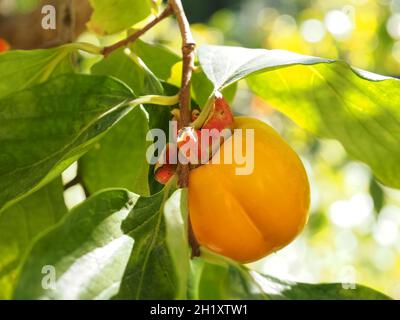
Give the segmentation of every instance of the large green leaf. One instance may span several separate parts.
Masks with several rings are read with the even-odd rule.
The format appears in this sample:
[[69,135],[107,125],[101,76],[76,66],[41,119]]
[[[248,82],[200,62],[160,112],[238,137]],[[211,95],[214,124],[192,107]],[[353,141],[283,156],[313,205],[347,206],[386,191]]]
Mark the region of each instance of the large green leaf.
[[198,51],[199,61],[204,72],[217,90],[220,90],[253,73],[284,66],[296,64],[305,64],[328,63],[332,61],[330,60],[316,57],[306,56],[283,50],[250,49],[239,47],[203,45]]
[[230,47],[206,46],[199,49],[200,61],[205,72],[218,90],[244,77],[251,75],[248,81],[250,88],[258,95],[268,100],[269,103],[292,119],[299,125],[320,137],[338,139],[352,157],[369,165],[378,179],[388,186],[400,188],[400,116],[400,80],[373,74],[362,70],[351,68],[347,63],[306,56],[280,50],[249,49]]
[[96,0],[90,0],[90,3],[93,9],[93,13],[88,24],[89,29],[99,34],[110,34],[122,31],[130,27],[149,16],[151,12],[151,0],[116,0],[112,1]]
[[79,160],[79,171],[85,185],[89,192],[93,193],[102,189],[112,187],[119,187],[126,188],[140,195],[149,195],[148,175],[149,171],[149,165],[146,159],[146,152],[150,142],[146,140],[146,135],[148,131],[148,120],[145,112],[141,107],[137,107],[127,115],[109,131],[105,137],[95,144],[93,148]]
[[[213,85],[203,72],[198,71],[193,74],[192,81],[192,90],[191,88],[193,98],[199,105],[200,108],[203,108],[206,104],[211,94],[214,90]],[[221,91],[224,97],[228,102],[232,102],[235,96],[237,89],[237,83],[232,83],[234,84],[228,86]]]
[[190,252],[188,242],[187,226],[188,210],[188,189],[177,189],[166,202],[164,208],[164,217],[166,228],[166,233],[165,237],[166,241],[166,246],[170,254],[173,266],[173,271],[170,273],[174,273],[176,277],[175,293],[173,297],[177,299],[184,299],[187,295],[187,289],[190,266]]
[[[128,115],[111,129],[107,136],[95,145],[80,161],[79,171],[87,188],[91,193],[107,187],[123,187],[141,195],[149,195],[148,177],[149,173],[149,165],[146,159],[146,152],[150,142],[145,140],[149,127],[147,112],[141,108],[137,108]],[[123,81],[135,92],[141,95],[154,94],[162,94],[164,90],[159,81],[139,58],[133,59],[126,54],[123,49],[119,49],[92,67],[92,73],[97,74],[111,75]],[[152,109],[161,109],[165,121],[170,118],[168,107],[156,107]]]
[[107,75],[113,76],[121,80],[126,84],[138,95],[161,95],[163,92],[163,87],[157,78],[150,70],[144,62],[133,53],[126,53],[122,47],[111,54],[106,58],[95,64],[91,69],[92,74]]
[[[89,189],[94,189],[89,186],[95,180],[105,182],[98,184],[95,190],[108,185],[113,181],[118,183],[127,182],[116,186],[125,187],[132,191],[145,196],[148,189],[142,188],[144,182],[141,178],[138,185],[133,182],[136,177],[142,173],[145,168],[143,153],[148,145],[145,140],[145,126],[149,126],[149,129],[158,128],[168,132],[168,122],[171,117],[170,108],[165,106],[145,105],[144,107],[149,116],[147,121],[142,115],[136,117],[130,115],[114,127],[104,140],[99,143],[100,148],[91,150],[81,161],[81,172],[83,179],[87,180]],[[165,81],[169,76],[170,69],[180,58],[166,48],[159,45],[152,45],[139,40],[130,45],[132,55],[127,54],[122,48],[116,51],[92,67],[92,73],[98,74],[111,75],[121,80],[132,88],[134,92],[141,95],[154,94],[165,94],[171,96],[177,94],[178,89],[164,82],[165,90],[157,77]],[[149,175],[151,194],[161,191],[162,186],[153,179],[153,166],[150,166]],[[113,175],[107,175],[112,167]],[[137,166],[132,169],[132,164],[136,162]],[[114,159],[114,154],[118,154],[118,159]],[[143,123],[137,123],[142,119]],[[150,67],[146,66],[148,62]]]
[[56,78],[31,88],[8,96],[0,100],[0,209],[51,180],[82,155],[99,139],[101,135],[129,111],[133,108],[125,104],[134,97],[132,92],[123,84],[111,78],[102,76],[90,76],[70,74]]
[[7,209],[0,217],[0,299],[7,299],[11,298],[12,293],[15,281],[18,274],[22,258],[27,253],[37,236],[57,223],[67,210],[64,203],[63,194],[63,187],[60,179],[56,179],[44,187]]
[[191,289],[198,294],[193,297],[199,299],[243,299],[272,300],[285,300],[290,299],[303,300],[386,300],[391,298],[382,293],[358,284],[355,287],[343,285],[339,283],[323,284],[312,284],[284,281],[250,270],[245,267],[234,262],[212,261],[211,263],[198,258],[193,262],[197,274],[192,275],[198,277],[196,284],[196,290]]
[[[151,198],[139,198],[134,194],[122,189],[109,189],[94,195],[73,209],[60,224],[38,239],[24,263],[14,296],[17,299],[108,299],[113,297],[119,299],[147,298],[162,299],[185,297],[189,262],[189,254],[186,234],[185,219],[182,214],[186,209],[186,191],[178,190],[167,200],[173,190],[165,190]],[[42,284],[51,285],[50,274],[43,274],[43,267],[55,271],[53,287],[46,287]]]
[[20,277],[14,293],[14,299],[109,299],[118,292],[119,285],[132,249],[136,241],[123,231],[122,224],[139,197],[125,190],[116,189],[102,192],[91,197],[73,209],[60,224],[38,239],[28,256],[22,268]]
[[[205,106],[210,96],[214,91],[214,87],[211,81],[207,77],[205,73],[201,69],[197,69],[192,75],[191,82],[191,95],[193,99],[198,105],[200,109]],[[179,87],[181,83],[182,71],[182,62],[178,62],[172,67],[171,72],[171,76],[166,80],[171,84]],[[237,85],[238,84],[234,83],[233,84],[221,89],[221,91],[225,98],[228,102],[232,101],[236,93]]]
[[186,191],[178,190],[167,200],[172,191],[167,188],[149,198],[140,198],[132,212],[124,222],[122,228],[135,239],[135,246],[120,287],[120,291],[116,298],[121,299],[184,299],[186,295],[187,281],[189,265],[189,254],[185,223],[187,198]]
[[24,51],[20,50],[10,51],[0,54],[0,98],[12,93],[32,86],[38,83],[45,81],[51,76],[55,76],[72,71],[71,54],[75,49],[76,45],[69,44],[64,46],[50,49],[44,49]]
[[167,48],[159,44],[151,44],[140,40],[136,40],[130,47],[135,54],[139,56],[155,75],[161,80],[166,81],[171,77],[172,67],[182,59],[179,56]]

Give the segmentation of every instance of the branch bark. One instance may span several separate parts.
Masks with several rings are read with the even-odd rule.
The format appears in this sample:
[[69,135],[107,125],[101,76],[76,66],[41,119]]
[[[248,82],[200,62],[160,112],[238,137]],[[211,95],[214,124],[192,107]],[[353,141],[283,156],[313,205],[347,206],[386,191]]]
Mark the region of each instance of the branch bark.
[[[182,76],[180,94],[180,111],[179,128],[181,128],[189,125],[191,120],[190,101],[191,103],[191,79],[194,66],[195,52],[194,54],[195,46],[195,42],[191,32],[189,23],[185,14],[181,0],[169,0],[169,4],[175,14],[182,38],[182,61],[183,59]],[[181,188],[189,187],[189,173],[190,169],[189,165],[179,163],[177,172],[178,174],[178,183]],[[198,256],[200,255],[199,244],[193,232],[189,213],[188,218],[188,234],[189,240],[192,250],[192,257]]]
[[171,15],[173,11],[172,12],[172,7],[168,6],[167,7],[160,15],[155,18],[142,28],[137,31],[125,39],[122,40],[114,44],[104,48],[102,52],[105,57],[106,57],[112,52],[116,50],[121,47],[123,47],[136,40],[146,32],[165,18]]

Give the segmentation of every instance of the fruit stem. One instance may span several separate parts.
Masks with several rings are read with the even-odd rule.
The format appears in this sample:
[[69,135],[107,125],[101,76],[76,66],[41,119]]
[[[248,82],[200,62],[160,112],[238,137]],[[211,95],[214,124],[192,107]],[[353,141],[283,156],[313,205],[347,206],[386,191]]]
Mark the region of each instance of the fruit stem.
[[[180,111],[179,128],[181,128],[189,125],[191,120],[190,101],[191,101],[190,92],[192,74],[194,67],[195,53],[194,55],[195,43],[191,32],[189,23],[185,14],[181,0],[169,0],[168,3],[175,15],[180,31],[182,39],[182,58],[183,62],[180,94]],[[189,173],[190,169],[188,165],[179,163],[177,171],[179,179],[178,183],[181,188],[187,188],[189,184]],[[190,214],[188,214],[188,231],[189,243],[192,249],[192,258],[200,255],[199,245],[193,231],[190,218]]]

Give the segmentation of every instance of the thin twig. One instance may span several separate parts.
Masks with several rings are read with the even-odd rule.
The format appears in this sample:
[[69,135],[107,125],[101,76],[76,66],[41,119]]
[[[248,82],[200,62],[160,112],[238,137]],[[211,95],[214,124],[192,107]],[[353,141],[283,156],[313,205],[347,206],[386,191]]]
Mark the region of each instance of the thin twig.
[[134,33],[126,38],[112,45],[108,46],[103,49],[102,54],[106,57],[111,53],[121,47],[123,47],[136,40],[146,32],[157,24],[164,19],[172,14],[172,8],[168,5],[164,11],[158,16],[151,21],[142,28],[138,30]]
[[[182,58],[183,62],[180,95],[180,112],[179,127],[181,128],[189,125],[191,119],[190,104],[191,99],[190,95],[191,79],[194,66],[194,61],[195,57],[194,53],[195,47],[195,42],[191,33],[190,26],[185,14],[181,0],[169,0],[169,4],[175,14],[182,38]],[[179,163],[178,168],[178,183],[181,188],[189,187],[189,165]],[[199,244],[193,232],[189,213],[188,220],[188,234],[189,240],[192,250],[192,257],[198,256],[200,255]]]

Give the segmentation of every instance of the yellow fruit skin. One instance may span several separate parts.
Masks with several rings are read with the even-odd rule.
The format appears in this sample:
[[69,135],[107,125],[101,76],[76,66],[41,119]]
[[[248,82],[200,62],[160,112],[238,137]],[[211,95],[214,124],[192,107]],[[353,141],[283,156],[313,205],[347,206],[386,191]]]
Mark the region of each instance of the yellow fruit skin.
[[[281,248],[291,242],[303,228],[307,220],[310,198],[310,191],[307,176],[301,161],[297,155],[291,148],[270,126],[256,119],[238,116],[235,120],[235,128],[244,129],[254,129],[254,171],[249,175],[237,175],[235,170],[239,165],[235,164],[206,164],[191,171],[189,182],[189,210],[194,233],[200,244],[213,251],[243,263],[255,261]],[[221,160],[224,160],[224,152],[228,152],[224,143],[219,150]],[[245,134],[243,129],[243,141],[245,141]]]

